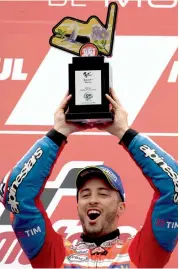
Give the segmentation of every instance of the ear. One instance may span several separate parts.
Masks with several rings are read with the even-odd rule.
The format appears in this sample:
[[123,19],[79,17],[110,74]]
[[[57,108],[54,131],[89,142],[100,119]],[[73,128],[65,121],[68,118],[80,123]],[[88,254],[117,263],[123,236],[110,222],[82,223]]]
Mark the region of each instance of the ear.
[[117,214],[118,218],[119,217],[125,212],[125,208],[126,206],[125,202],[119,202]]

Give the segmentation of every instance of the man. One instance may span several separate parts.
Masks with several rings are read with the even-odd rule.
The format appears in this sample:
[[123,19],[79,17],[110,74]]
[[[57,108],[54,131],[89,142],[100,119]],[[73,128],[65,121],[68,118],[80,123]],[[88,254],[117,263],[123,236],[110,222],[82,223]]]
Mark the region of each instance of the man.
[[[177,242],[177,229],[169,229],[166,224],[168,221],[176,224],[178,216],[178,195],[177,164],[173,158],[161,149],[152,141],[129,128],[127,120],[127,113],[122,107],[113,90],[111,90],[112,97],[106,96],[114,113],[114,122],[96,126],[119,138],[119,143],[130,155],[141,169],[144,175],[154,189],[154,195],[143,226],[134,239],[130,238],[125,242],[120,241],[118,226],[118,221],[125,208],[125,195],[120,177],[110,168],[106,166],[87,167],[81,170],[77,177],[77,191],[78,213],[83,229],[80,241],[73,246],[53,230],[51,223],[40,201],[40,196],[56,161],[65,145],[67,137],[72,133],[90,127],[65,122],[65,112],[71,96],[65,98],[55,113],[54,128],[35,144],[4,179],[1,184],[1,200],[7,209],[13,213],[12,226],[17,237],[32,266],[38,268],[119,268],[126,267],[161,268],[166,265]],[[32,236],[24,232],[33,228],[38,231]],[[155,225],[158,220],[163,220],[163,225]],[[131,262],[126,260],[128,252]]]

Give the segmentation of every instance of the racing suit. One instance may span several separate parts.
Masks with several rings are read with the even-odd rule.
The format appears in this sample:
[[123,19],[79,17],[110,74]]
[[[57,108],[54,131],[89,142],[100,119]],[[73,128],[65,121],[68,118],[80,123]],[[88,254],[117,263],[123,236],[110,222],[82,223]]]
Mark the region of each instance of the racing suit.
[[[133,159],[140,168],[154,190],[154,195],[143,226],[134,238],[130,238],[125,242],[120,241],[119,231],[117,230],[98,239],[91,240],[88,236],[82,234],[81,238],[76,244],[72,244],[63,238],[53,230],[52,225],[46,213],[40,200],[40,196],[43,190],[55,163],[62,150],[67,142],[65,136],[52,129],[42,138],[35,143],[35,144],[2,181],[0,188],[0,198],[7,210],[11,211],[13,215],[12,226],[17,238],[21,245],[31,264],[35,268],[111,268],[136,267],[141,268],[164,267],[168,261],[177,242],[177,228],[168,228],[168,222],[177,225],[178,215],[178,195],[177,164],[175,160],[150,139],[130,129],[125,133],[120,143]],[[33,236],[29,231],[33,228]],[[129,254],[130,262],[128,259]]]

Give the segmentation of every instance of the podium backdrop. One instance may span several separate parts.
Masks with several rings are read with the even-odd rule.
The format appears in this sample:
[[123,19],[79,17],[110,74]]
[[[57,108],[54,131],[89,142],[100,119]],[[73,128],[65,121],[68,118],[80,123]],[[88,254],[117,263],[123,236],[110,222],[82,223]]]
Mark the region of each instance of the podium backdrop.
[[[68,88],[68,64],[72,62],[72,55],[49,46],[48,40],[52,33],[51,28],[65,16],[71,16],[86,21],[90,15],[96,15],[105,23],[107,10],[107,1],[86,1],[79,0],[67,1],[63,0],[51,1],[0,1],[0,159],[1,166],[0,173],[1,178],[16,164],[37,139],[43,136],[53,125],[53,114]],[[178,107],[177,84],[177,40],[177,1],[117,1],[119,7],[116,34],[114,46],[113,57],[108,59],[113,69],[113,81],[114,87],[122,103],[129,113],[129,124],[136,130],[147,135],[177,159],[178,140],[177,111]],[[118,144],[118,140],[109,134],[93,129],[82,133],[73,134],[69,137],[67,145],[61,155],[46,186],[42,199],[53,224],[55,230],[61,233],[72,241],[79,237],[81,228],[76,211],[76,203],[74,179],[80,167],[93,163],[103,163],[110,166],[118,172],[123,180],[126,194],[127,207],[126,212],[120,220],[119,225],[122,237],[136,234],[143,224],[153,193],[151,188],[139,169],[124,150]],[[0,204],[0,269],[7,266],[30,267],[15,237],[9,224],[9,212],[8,214]],[[166,267],[178,268],[177,248]]]

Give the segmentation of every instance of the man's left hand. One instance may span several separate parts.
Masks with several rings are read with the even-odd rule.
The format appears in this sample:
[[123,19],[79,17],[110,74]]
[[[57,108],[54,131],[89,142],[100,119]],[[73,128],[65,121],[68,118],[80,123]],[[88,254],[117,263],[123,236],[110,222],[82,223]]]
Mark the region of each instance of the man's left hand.
[[97,124],[95,127],[101,130],[107,131],[108,132],[116,136],[121,140],[125,132],[129,129],[128,122],[128,115],[124,108],[122,106],[120,102],[113,89],[110,89],[111,96],[110,97],[107,93],[105,97],[109,100],[111,108],[110,109],[114,114],[114,118],[113,122],[109,123],[101,124]]

